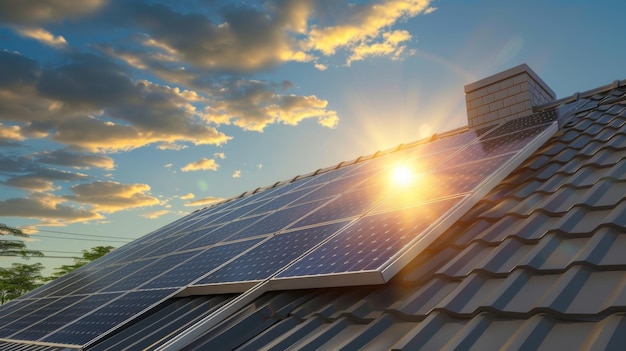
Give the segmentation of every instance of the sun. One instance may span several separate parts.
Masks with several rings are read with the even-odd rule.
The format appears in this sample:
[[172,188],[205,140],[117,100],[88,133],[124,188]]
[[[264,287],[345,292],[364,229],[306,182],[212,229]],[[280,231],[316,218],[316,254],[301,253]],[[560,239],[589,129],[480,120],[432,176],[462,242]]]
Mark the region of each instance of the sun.
[[416,179],[416,173],[412,168],[407,165],[398,165],[393,168],[392,173],[392,180],[394,184],[401,186],[408,186],[412,184]]

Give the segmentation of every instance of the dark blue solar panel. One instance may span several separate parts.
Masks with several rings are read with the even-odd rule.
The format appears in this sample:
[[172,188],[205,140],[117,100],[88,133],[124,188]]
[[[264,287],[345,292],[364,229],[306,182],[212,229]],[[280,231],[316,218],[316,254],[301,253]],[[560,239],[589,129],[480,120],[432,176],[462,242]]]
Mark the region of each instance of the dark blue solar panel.
[[163,290],[157,290],[133,292],[128,293],[112,301],[89,314],[44,338],[43,341],[47,342],[83,345],[102,334],[131,318],[140,312],[160,301],[172,295],[177,290],[171,289],[165,289]]
[[283,207],[288,205],[298,199],[304,197],[307,201],[309,197],[305,196],[316,188],[313,187],[306,187],[308,188],[301,189],[299,188],[293,191],[285,193],[279,196],[272,198],[263,205],[259,207],[248,213],[248,215],[260,214],[279,209]]
[[[97,277],[105,272],[104,267],[99,269],[87,270],[83,270],[79,269],[68,273],[68,279],[61,284],[57,284],[50,288],[42,292],[42,297],[45,293],[45,296],[65,296],[71,293],[82,286],[92,281],[97,279]],[[55,284],[54,280],[52,283]]]
[[[19,301],[14,300],[9,303],[12,307],[9,311],[4,309],[1,311],[0,324],[1,327],[0,332],[0,338],[7,337],[47,316],[37,312],[45,306],[57,300],[57,298],[42,298],[37,300],[25,300]],[[35,313],[32,316],[31,313]]]
[[298,227],[327,222],[360,215],[371,209],[383,199],[386,194],[381,191],[383,187],[373,187],[368,189],[364,189],[343,194],[329,202],[325,204],[318,210],[314,212],[295,223],[292,227]]
[[262,219],[231,237],[227,240],[235,240],[266,234],[274,233],[286,227],[295,220],[304,216],[320,206],[323,200],[287,208],[280,210],[268,215]]
[[274,236],[240,257],[194,284],[194,285],[229,282],[250,281],[266,279],[311,248],[325,240],[348,223],[346,221],[332,224],[299,230]]
[[241,254],[254,245],[258,243],[260,239],[244,241],[213,247],[202,252],[175,269],[166,272],[155,279],[140,287],[142,289],[177,287],[186,286],[201,277],[233,258]]
[[528,142],[545,130],[549,126],[539,126],[533,128],[501,136],[480,141],[470,145],[460,153],[448,160],[450,164],[457,164],[480,160],[495,156],[518,151],[530,143]]
[[109,285],[119,281],[153,263],[156,259],[148,259],[139,261],[131,262],[125,265],[121,266],[114,270],[108,269],[104,269],[97,274],[93,275],[89,282],[83,282],[80,287],[73,291],[73,294],[90,294],[98,292]]
[[260,214],[259,216],[251,217],[233,221],[220,227],[218,227],[204,235],[199,236],[195,241],[191,241],[182,247],[180,250],[197,248],[214,244],[221,241],[232,240],[232,236],[237,233],[255,224],[265,216]]
[[328,241],[307,255],[292,266],[277,276],[279,277],[290,277],[319,275],[343,272],[352,272],[378,268],[424,230],[436,219],[450,209],[458,200],[446,200],[415,207],[367,216],[359,219]]
[[11,336],[12,339],[31,340],[37,340],[46,335],[78,319],[84,315],[100,307],[121,294],[99,294],[85,297],[83,296],[74,296],[62,298],[42,308],[26,317],[19,320],[13,324],[19,324],[19,332]]

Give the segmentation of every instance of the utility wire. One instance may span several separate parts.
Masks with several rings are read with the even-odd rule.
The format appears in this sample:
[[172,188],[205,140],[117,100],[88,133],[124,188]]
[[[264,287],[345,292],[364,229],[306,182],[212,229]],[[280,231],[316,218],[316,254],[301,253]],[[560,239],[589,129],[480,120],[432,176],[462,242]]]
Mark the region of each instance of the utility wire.
[[37,229],[38,231],[45,232],[56,233],[74,235],[100,238],[100,237],[104,238],[117,239],[130,240],[134,240],[134,238],[122,237],[111,236],[97,235],[78,233],[72,232],[58,231],[41,229]]
[[107,242],[126,243],[133,241],[130,239],[124,241],[118,240],[113,240],[95,239],[75,238],[66,237],[54,236],[45,235],[37,234],[37,237],[48,238],[56,239],[69,240],[77,240],[84,241],[97,242],[95,241],[103,242]]

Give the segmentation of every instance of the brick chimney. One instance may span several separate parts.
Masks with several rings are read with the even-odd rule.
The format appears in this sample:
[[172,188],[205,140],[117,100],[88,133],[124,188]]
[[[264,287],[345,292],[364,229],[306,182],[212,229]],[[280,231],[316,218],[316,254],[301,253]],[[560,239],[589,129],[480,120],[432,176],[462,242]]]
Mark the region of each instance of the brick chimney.
[[525,64],[517,66],[465,86],[468,123],[469,128],[483,127],[493,124],[507,121],[532,114],[533,107],[556,100],[556,95],[538,75]]

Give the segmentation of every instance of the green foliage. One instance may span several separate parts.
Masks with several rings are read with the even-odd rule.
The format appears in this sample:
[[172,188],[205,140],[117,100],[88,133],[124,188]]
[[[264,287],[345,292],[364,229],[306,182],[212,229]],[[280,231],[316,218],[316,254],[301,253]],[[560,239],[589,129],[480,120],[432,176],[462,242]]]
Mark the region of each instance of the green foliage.
[[44,256],[42,252],[35,250],[30,250],[26,248],[26,244],[24,242],[17,240],[0,240],[0,256],[19,256],[23,258],[27,259],[31,257],[40,257]]
[[115,248],[111,246],[97,246],[87,250],[82,250],[82,258],[74,258],[74,264],[68,265],[63,265],[59,267],[55,268],[54,273],[50,277],[44,278],[47,280],[53,280],[62,276],[90,262],[107,254]]
[[11,268],[0,268],[0,304],[3,304],[8,301],[24,294],[29,291],[34,289],[42,284],[43,280],[41,273],[44,267],[41,263],[29,264],[13,263]]

